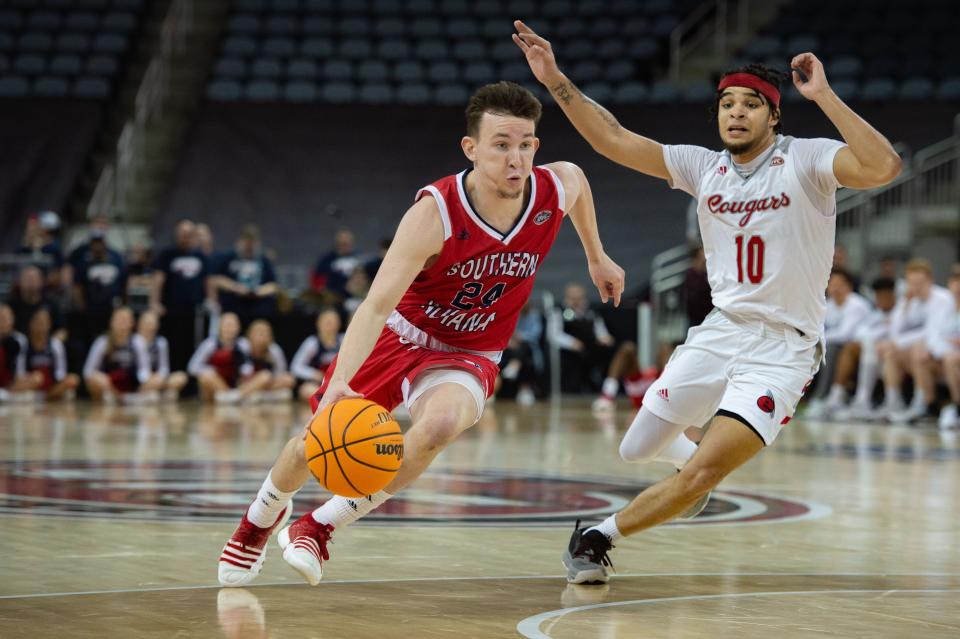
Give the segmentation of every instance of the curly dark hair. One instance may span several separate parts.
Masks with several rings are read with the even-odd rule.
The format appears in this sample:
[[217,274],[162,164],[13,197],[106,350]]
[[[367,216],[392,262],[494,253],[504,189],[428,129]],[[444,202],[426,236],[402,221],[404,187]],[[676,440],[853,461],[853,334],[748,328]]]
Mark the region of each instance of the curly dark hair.
[[[744,66],[723,72],[721,78],[734,73],[746,73],[756,76],[772,85],[782,92],[781,86],[790,76],[790,74],[761,64],[754,63]],[[778,121],[774,128],[774,132],[778,134],[782,133],[782,117],[781,108],[770,105],[771,109],[771,113],[777,117]],[[719,102],[722,92],[717,90],[715,99],[710,108],[710,112],[711,118],[716,118],[718,112]],[[766,103],[768,102],[767,98],[761,95],[761,99]]]

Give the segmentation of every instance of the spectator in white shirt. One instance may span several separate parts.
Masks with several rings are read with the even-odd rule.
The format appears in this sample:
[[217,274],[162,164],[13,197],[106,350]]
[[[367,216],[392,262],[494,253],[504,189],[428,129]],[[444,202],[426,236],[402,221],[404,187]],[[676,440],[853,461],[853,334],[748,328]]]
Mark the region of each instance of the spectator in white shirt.
[[126,402],[134,402],[140,399],[154,399],[160,387],[155,380],[151,379],[148,356],[142,345],[133,341],[134,318],[133,313],[128,307],[121,307],[114,310],[111,316],[107,334],[97,337],[90,349],[83,370],[84,381],[91,398],[97,401],[111,402],[122,396]]
[[815,385],[810,394],[812,401],[807,413],[808,418],[823,417],[827,409],[827,396],[833,382],[839,354],[843,348],[855,338],[856,332],[871,311],[871,307],[868,301],[855,292],[855,283],[851,274],[843,268],[833,267],[828,281],[824,336],[826,344],[826,355],[824,364],[817,376]]
[[157,387],[163,390],[167,399],[176,399],[188,380],[186,373],[182,371],[171,372],[170,365],[169,345],[167,340],[164,336],[158,335],[159,323],[157,314],[152,311],[146,311],[139,317],[137,332],[133,339],[147,354],[152,379]]
[[[883,365],[885,392],[884,404],[877,416],[883,418],[890,418],[894,415],[898,415],[898,421],[903,421],[905,409],[901,388],[905,372],[910,371],[914,348],[926,348],[925,342],[930,326],[930,319],[954,305],[953,297],[948,290],[935,284],[931,263],[924,259],[913,259],[906,266],[907,291],[904,299],[899,302],[892,315],[890,338],[878,344],[878,353]],[[910,405],[911,413],[926,412],[929,399],[923,390],[917,389]]]
[[952,296],[952,303],[931,316],[925,341],[917,344],[912,351],[912,373],[917,393],[929,404],[923,406],[912,403],[908,410],[894,415],[893,419],[902,422],[910,422],[933,413],[936,396],[936,381],[941,378],[946,381],[950,394],[950,402],[940,412],[939,426],[943,429],[951,429],[959,426],[958,409],[960,402],[960,265],[956,265],[948,282],[948,288]]
[[294,355],[291,365],[291,370],[299,384],[297,394],[301,400],[308,401],[321,385],[326,371],[339,351],[343,336],[340,331],[342,323],[338,312],[331,308],[320,311],[316,321],[316,334],[307,337]]
[[[868,419],[873,416],[872,397],[879,375],[879,364],[876,343],[889,338],[892,312],[897,303],[896,284],[894,279],[887,277],[879,277],[871,285],[875,307],[864,319],[856,331],[855,338],[843,347],[838,356],[835,376],[822,418],[832,417],[839,420]],[[852,403],[847,407],[847,393],[854,385],[856,379],[856,394]]]

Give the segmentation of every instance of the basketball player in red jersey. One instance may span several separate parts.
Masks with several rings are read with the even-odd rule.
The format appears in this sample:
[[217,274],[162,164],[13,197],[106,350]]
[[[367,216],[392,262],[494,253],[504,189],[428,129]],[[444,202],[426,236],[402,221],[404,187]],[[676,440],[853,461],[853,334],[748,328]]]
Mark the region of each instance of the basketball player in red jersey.
[[[836,190],[841,186],[863,189],[886,184],[897,176],[902,162],[887,139],[842,102],[830,88],[823,66],[812,53],[800,53],[791,60],[794,85],[803,97],[816,103],[842,136],[842,141],[781,136],[780,83],[786,74],[756,64],[724,74],[716,91],[717,124],[724,152],[691,145],[664,145],[623,128],[607,110],[584,95],[559,70],[550,43],[518,20],[513,40],[524,53],[535,77],[549,89],[566,115],[593,148],[615,162],[663,180],[695,197],[714,310],[700,326],[692,328],[646,396],[619,449],[626,461],[668,461],[680,471],[644,491],[625,508],[589,530],[575,529],[563,559],[571,583],[604,582],[609,579],[607,554],[614,541],[680,516],[693,516],[706,503],[713,486],[772,442],[791,418],[806,386],[821,364],[826,307],[825,290],[833,261],[836,219]],[[697,447],[682,434],[688,426],[700,427],[711,426]]]
[[418,477],[444,447],[477,421],[494,386],[500,353],[506,346],[532,290],[535,275],[551,247],[566,215],[570,217],[583,245],[591,278],[603,299],[619,304],[624,271],[604,253],[597,230],[592,194],[583,172],[573,164],[560,162],[534,167],[532,161],[540,143],[534,133],[541,114],[541,103],[528,91],[513,83],[501,82],[480,88],[467,104],[467,133],[460,145],[472,168],[421,188],[402,221],[366,298],[358,308],[342,342],[342,346],[312,404],[317,411],[341,398],[363,396],[392,410],[403,401],[409,409],[413,423],[405,435],[404,463],[387,489],[361,499],[335,497],[283,529],[292,510],[291,497],[309,478],[301,435],[289,441],[220,556],[218,571],[222,586],[242,586],[252,581],[261,570],[268,538],[277,529],[284,559],[313,586],[320,580],[331,533],[368,514]]

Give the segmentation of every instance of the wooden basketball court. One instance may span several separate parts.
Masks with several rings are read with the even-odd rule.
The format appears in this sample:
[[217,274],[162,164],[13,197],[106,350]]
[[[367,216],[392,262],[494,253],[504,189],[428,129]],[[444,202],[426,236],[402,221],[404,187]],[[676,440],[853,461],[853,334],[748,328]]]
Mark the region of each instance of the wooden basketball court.
[[[611,553],[618,575],[606,586],[567,586],[559,558],[576,518],[595,521],[620,508],[638,489],[672,472],[666,465],[627,465],[616,455],[619,439],[633,413],[623,404],[613,418],[592,417],[586,400],[574,399],[522,408],[505,401],[491,406],[481,423],[442,455],[426,477],[367,521],[336,532],[322,584],[310,589],[282,561],[273,541],[262,576],[248,589],[220,589],[215,566],[220,549],[283,443],[307,418],[306,410],[292,405],[217,408],[191,403],[154,407],[0,406],[0,637],[271,637],[356,639],[394,637],[680,638],[839,637],[941,638],[960,636],[960,444],[954,435],[921,428],[792,422],[775,445],[728,479],[705,512],[693,522],[663,527],[625,540]],[[323,493],[312,485],[295,498],[297,514],[322,500]]]

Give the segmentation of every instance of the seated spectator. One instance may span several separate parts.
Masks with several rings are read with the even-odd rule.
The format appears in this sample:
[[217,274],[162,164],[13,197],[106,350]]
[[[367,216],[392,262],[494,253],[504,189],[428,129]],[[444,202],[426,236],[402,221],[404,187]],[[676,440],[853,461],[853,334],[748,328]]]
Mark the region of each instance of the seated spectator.
[[289,400],[291,396],[291,390],[295,385],[295,378],[287,371],[287,360],[281,348],[274,340],[271,326],[266,320],[255,320],[248,328],[245,342],[243,346],[247,349],[254,371],[255,376],[267,373],[269,377],[268,383],[261,389],[261,397],[276,400]]
[[540,379],[544,371],[544,359],[543,350],[540,342],[543,334],[543,315],[528,302],[521,311],[517,326],[501,358],[501,370],[498,381],[503,385],[497,396],[514,397],[519,405],[531,405],[535,402],[540,391],[539,387]]
[[194,339],[197,311],[206,298],[213,299],[214,295],[209,279],[210,273],[207,259],[197,248],[196,226],[190,220],[182,220],[176,225],[174,233],[174,244],[163,249],[154,261],[150,308],[162,318],[161,332],[171,345],[170,363],[176,370],[185,367],[194,349]]
[[643,398],[647,390],[659,376],[659,370],[655,367],[650,367],[645,370],[641,370],[635,343],[627,341],[620,344],[615,352],[608,368],[607,375],[601,387],[601,394],[594,402],[592,406],[593,411],[600,413],[615,410],[615,402],[621,382],[628,397],[633,407],[638,410],[642,406]]
[[341,317],[335,309],[327,308],[319,313],[316,322],[316,334],[307,337],[295,353],[291,365],[291,370],[298,382],[297,397],[307,402],[322,383],[326,371],[339,351],[343,336],[341,332]]
[[50,312],[45,307],[41,307],[34,312],[29,324],[25,362],[26,373],[19,388],[39,394],[41,399],[51,400],[64,399],[73,399],[79,384],[79,376],[67,372],[67,362],[66,351],[61,340],[51,336],[52,324]]
[[368,277],[366,272],[363,268],[357,267],[349,277],[346,284],[346,290],[347,298],[343,300],[342,306],[347,315],[348,319],[352,319],[353,315],[367,295],[372,282]]
[[[40,269],[45,288],[55,290],[60,288],[62,279],[62,270],[65,262],[63,253],[58,238],[58,234],[61,227],[60,218],[58,214],[52,211],[43,211],[28,218],[24,235],[21,245],[15,252],[19,255],[29,256],[30,263]],[[24,321],[30,321],[28,316]]]
[[854,282],[852,276],[844,269],[834,267],[828,281],[824,336],[826,344],[825,356],[813,387],[808,396],[812,401],[806,415],[813,419],[824,417],[827,411],[828,401],[827,396],[831,390],[839,354],[846,345],[855,339],[857,331],[871,311],[870,303],[854,291]]
[[[891,322],[890,338],[878,344],[878,354],[883,366],[883,376],[885,389],[884,404],[875,416],[879,418],[889,418],[897,413],[902,420],[905,409],[901,387],[905,373],[910,367],[914,348],[924,343],[932,318],[952,307],[954,299],[948,290],[934,284],[931,262],[924,259],[913,259],[906,265],[907,294],[894,310]],[[925,412],[930,400],[922,389],[916,389],[910,407],[912,413]]]
[[188,363],[188,373],[198,380],[201,398],[205,401],[216,401],[220,403],[237,403],[248,399],[255,393],[267,387],[270,381],[270,374],[265,372],[256,375],[245,344],[245,339],[240,336],[241,324],[236,314],[228,312],[220,317],[216,338],[211,337],[202,341]]
[[601,317],[590,308],[584,287],[578,284],[568,284],[565,290],[561,324],[550,326],[549,338],[561,348],[562,389],[566,392],[580,392],[590,389],[597,390],[602,371],[606,371],[613,353],[614,340]]
[[[839,353],[833,382],[820,419],[833,418],[838,420],[869,419],[873,414],[872,397],[879,375],[877,343],[889,338],[892,312],[897,303],[896,286],[894,279],[882,276],[872,283],[874,307],[856,330],[854,339],[843,346]],[[853,401],[848,407],[847,402],[848,394],[853,388],[856,380],[856,393]]]
[[224,312],[233,312],[244,318],[271,316],[276,310],[277,295],[279,291],[272,262],[261,250],[259,232],[255,225],[247,225],[242,231],[234,250],[224,255],[217,275],[214,278],[214,289],[219,292],[219,303]]
[[74,309],[83,313],[87,327],[97,334],[105,328],[114,309],[123,302],[126,288],[126,272],[123,258],[120,254],[107,246],[105,232],[94,228],[87,245],[74,262]]
[[706,268],[705,252],[701,246],[697,246],[692,249],[690,254],[691,264],[685,275],[683,292],[688,323],[688,327],[699,326],[713,309],[712,296]]
[[347,229],[340,229],[335,235],[333,249],[319,258],[311,275],[311,287],[314,292],[320,295],[324,303],[333,304],[340,303],[348,297],[347,282],[350,276],[361,262],[355,252],[353,232]]
[[154,400],[158,398],[159,384],[151,378],[148,355],[133,338],[134,318],[132,311],[127,307],[121,307],[114,310],[110,318],[108,333],[96,339],[91,347],[83,369],[84,383],[93,400],[111,403],[122,397],[125,402],[132,403],[142,400]]
[[363,265],[363,269],[367,275],[367,279],[372,282],[392,242],[392,238],[386,237],[380,240],[377,253],[372,257],[366,260]]
[[11,393],[17,394],[16,383],[25,373],[25,360],[27,347],[26,338],[20,333],[15,330],[15,319],[11,307],[6,304],[0,304],[0,402],[5,402],[15,398]]
[[134,338],[138,348],[143,350],[147,355],[150,372],[151,385],[163,391],[165,398],[171,400],[176,400],[189,379],[184,371],[171,372],[168,341],[165,337],[158,335],[159,321],[157,315],[151,311],[143,312],[138,321],[137,332]]
[[53,330],[58,332],[57,337],[61,340],[65,339],[64,325],[57,300],[51,297],[44,286],[42,271],[36,266],[28,265],[21,268],[9,302],[16,319],[16,329],[22,333],[27,333],[29,324],[35,312],[41,308],[46,308],[50,313],[53,324]]
[[960,266],[955,266],[947,284],[951,295],[951,303],[938,311],[931,317],[925,339],[915,344],[911,352],[910,371],[914,379],[915,397],[919,396],[927,403],[921,404],[915,399],[907,410],[891,415],[891,422],[909,423],[927,416],[936,415],[936,381],[941,378],[946,381],[950,395],[950,402],[940,413],[939,425],[943,429],[951,429],[959,426],[958,409],[960,402]]

